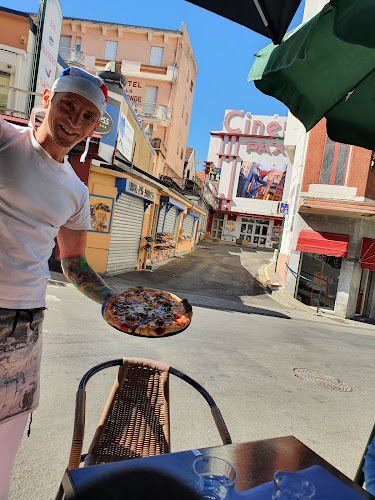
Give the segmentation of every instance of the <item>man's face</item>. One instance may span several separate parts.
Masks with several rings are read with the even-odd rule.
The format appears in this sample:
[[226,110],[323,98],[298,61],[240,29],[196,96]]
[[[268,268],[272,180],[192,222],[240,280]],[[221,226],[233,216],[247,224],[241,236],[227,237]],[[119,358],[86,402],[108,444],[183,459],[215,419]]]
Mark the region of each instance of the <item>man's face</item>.
[[99,124],[100,117],[100,113],[96,106],[90,101],[84,97],[78,94],[67,92],[59,92],[55,94],[47,97],[48,104],[46,116],[53,141],[58,146],[69,150],[75,145],[87,137],[92,135]]

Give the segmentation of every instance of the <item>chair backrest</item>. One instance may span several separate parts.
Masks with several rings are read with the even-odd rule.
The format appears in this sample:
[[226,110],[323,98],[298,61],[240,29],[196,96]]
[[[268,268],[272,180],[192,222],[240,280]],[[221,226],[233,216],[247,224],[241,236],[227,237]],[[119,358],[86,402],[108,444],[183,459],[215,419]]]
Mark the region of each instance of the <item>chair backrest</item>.
[[201,385],[183,373],[166,364],[139,358],[124,358],[103,363],[94,367],[85,374],[80,383],[76,398],[76,406],[73,438],[68,469],[78,468],[80,464],[84,437],[86,388],[87,381],[96,373],[107,367],[119,365],[119,370],[101,417],[96,431],[85,460],[85,466],[122,460],[162,454],[170,452],[169,378],[169,374],[173,374],[188,383],[201,393],[211,408],[212,415],[224,444],[231,444],[231,438],[219,409],[210,395]]
[[169,389],[169,365],[142,359],[133,359],[129,358],[124,360],[123,366],[120,367],[85,460],[85,466],[89,465],[162,454],[170,452],[170,438]]

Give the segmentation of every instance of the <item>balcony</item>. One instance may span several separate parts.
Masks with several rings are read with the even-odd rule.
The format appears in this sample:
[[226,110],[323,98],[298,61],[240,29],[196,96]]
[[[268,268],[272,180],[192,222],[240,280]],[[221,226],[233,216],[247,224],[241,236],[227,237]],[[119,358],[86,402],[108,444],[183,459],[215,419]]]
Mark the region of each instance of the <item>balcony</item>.
[[60,48],[59,55],[69,64],[74,64],[83,67],[85,66],[85,54],[81,51],[77,49],[65,48]]
[[163,126],[168,126],[171,121],[171,108],[164,105],[158,105],[154,103],[138,103],[132,102],[132,105],[138,117],[146,123],[156,123]]

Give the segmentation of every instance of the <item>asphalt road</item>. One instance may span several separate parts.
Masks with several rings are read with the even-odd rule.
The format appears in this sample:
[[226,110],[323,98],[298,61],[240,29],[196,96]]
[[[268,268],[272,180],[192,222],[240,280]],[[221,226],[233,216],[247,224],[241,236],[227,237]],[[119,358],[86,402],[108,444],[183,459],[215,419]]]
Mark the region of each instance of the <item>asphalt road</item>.
[[[44,328],[44,349],[42,367],[42,394],[39,408],[34,414],[30,438],[24,437],[14,468],[10,500],[48,500],[53,498],[68,461],[73,422],[75,394],[79,379],[90,368],[99,362],[123,356],[144,357],[167,362],[195,378],[209,390],[220,408],[235,443],[292,434],[346,474],[353,477],[374,422],[375,408],[375,330],[374,326],[351,323],[341,324],[331,320],[281,306],[264,293],[257,280],[257,268],[270,260],[271,253],[205,243],[194,253],[172,261],[153,272],[128,273],[109,279],[119,288],[135,284],[157,286],[186,296],[195,304],[192,324],[184,333],[164,339],[144,339],[131,337],[114,330],[102,320],[99,306],[76,291],[72,285],[52,281],[47,292],[47,313]],[[173,451],[221,444],[207,404],[191,387],[178,380],[171,381],[172,445]],[[91,438],[116,372],[111,369],[95,376],[89,384],[87,401],[86,448]],[[306,368],[337,378],[351,386],[352,392],[340,392],[294,377],[293,368]]]

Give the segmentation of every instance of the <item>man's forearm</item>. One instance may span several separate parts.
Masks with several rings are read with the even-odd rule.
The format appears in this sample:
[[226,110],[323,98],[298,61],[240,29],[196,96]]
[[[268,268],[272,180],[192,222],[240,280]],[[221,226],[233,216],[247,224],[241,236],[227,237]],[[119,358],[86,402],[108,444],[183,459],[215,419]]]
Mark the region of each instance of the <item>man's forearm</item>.
[[67,258],[61,260],[62,268],[65,276],[78,290],[91,299],[101,304],[110,297],[116,294],[116,291],[110,288],[101,278],[89,265],[85,257],[79,257]]

